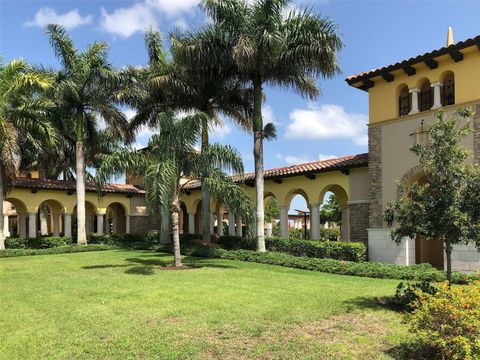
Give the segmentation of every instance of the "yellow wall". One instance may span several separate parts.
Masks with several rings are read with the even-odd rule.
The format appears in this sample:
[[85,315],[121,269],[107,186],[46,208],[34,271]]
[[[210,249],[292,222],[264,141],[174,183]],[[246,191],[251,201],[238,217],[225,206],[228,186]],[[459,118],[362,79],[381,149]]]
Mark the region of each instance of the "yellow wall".
[[480,87],[478,83],[480,76],[480,52],[477,46],[462,50],[464,57],[463,61],[456,62],[448,55],[437,58],[438,68],[431,70],[423,63],[415,65],[416,70],[416,74],[412,76],[406,75],[402,69],[391,73],[395,76],[395,80],[389,83],[379,76],[373,79],[375,86],[369,89],[369,117],[370,125],[392,119],[398,118],[398,98],[397,93],[398,87],[402,84],[406,84],[410,89],[418,87],[419,82],[424,78],[428,78],[431,83],[440,81],[443,73],[447,71],[453,71],[455,78],[455,105],[468,104],[480,100]]

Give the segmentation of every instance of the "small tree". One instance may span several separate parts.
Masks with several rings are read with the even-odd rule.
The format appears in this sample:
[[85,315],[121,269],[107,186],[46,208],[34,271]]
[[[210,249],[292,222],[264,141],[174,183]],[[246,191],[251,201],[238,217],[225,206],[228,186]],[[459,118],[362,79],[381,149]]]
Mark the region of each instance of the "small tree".
[[398,226],[392,233],[392,239],[398,243],[405,237],[415,238],[422,237],[428,240],[441,240],[444,245],[447,263],[447,278],[451,282],[451,263],[452,245],[457,244],[468,244],[474,242],[480,249],[480,237],[479,224],[480,212],[479,179],[478,170],[473,166],[466,163],[468,156],[468,151],[459,144],[471,131],[471,118],[473,113],[465,108],[460,108],[454,115],[447,117],[441,110],[437,113],[436,118],[427,131],[428,141],[424,144],[416,144],[410,150],[420,158],[420,165],[425,181],[404,185],[399,185],[401,196],[393,205]]
[[324,224],[324,223],[329,222],[333,222],[340,226],[342,225],[342,211],[339,205],[338,200],[335,194],[331,194],[327,202],[322,205],[320,211],[320,222]]
[[157,126],[158,133],[152,136],[146,149],[138,151],[122,149],[115,154],[104,156],[102,164],[96,175],[100,183],[105,182],[111,175],[127,171],[134,174],[144,176],[146,198],[151,214],[157,217],[167,205],[170,210],[172,228],[175,263],[176,268],[182,266],[180,252],[179,225],[180,201],[180,194],[191,181],[201,180],[201,185],[205,185],[213,196],[241,216],[250,225],[253,221],[253,208],[248,195],[223,172],[228,171],[239,176],[243,176],[243,164],[239,152],[227,145],[211,144],[206,151],[200,152],[196,150],[196,145],[203,128],[204,121],[208,115],[201,113],[181,118],[176,117],[172,111],[162,113],[157,116]]

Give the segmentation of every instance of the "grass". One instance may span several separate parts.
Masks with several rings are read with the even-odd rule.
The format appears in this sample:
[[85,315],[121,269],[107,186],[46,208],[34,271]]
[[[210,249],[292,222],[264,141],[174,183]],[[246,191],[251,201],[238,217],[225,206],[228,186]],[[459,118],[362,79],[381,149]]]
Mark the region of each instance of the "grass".
[[0,259],[0,359],[253,359],[394,359],[395,351],[407,334],[400,315],[380,308],[373,297],[391,295],[398,281],[341,276],[266,265],[225,260],[185,258],[185,263],[196,268],[188,270],[164,271],[161,266],[171,265],[171,255],[140,251],[112,250],[108,251]]

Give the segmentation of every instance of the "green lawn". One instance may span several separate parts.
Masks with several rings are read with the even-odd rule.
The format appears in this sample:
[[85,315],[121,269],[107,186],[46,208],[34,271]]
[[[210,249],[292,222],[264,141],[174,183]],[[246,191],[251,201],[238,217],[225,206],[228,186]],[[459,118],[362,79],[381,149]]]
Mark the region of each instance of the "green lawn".
[[171,263],[171,255],[139,251],[110,251],[0,259],[0,358],[5,359],[209,359],[393,359],[392,350],[405,338],[406,328],[401,322],[401,316],[377,306],[373,297],[393,294],[397,281],[340,276],[265,265],[224,260],[186,258],[184,262],[198,268],[178,271],[165,271],[160,268]]

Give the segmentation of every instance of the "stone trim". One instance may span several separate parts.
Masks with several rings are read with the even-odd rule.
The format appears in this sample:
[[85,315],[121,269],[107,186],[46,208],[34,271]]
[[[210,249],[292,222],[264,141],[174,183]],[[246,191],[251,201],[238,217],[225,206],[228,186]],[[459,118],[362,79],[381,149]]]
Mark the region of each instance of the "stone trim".
[[480,166],[480,104],[476,104],[476,113],[473,120],[474,128],[474,161],[475,165]]
[[368,130],[369,150],[369,196],[370,200],[369,209],[369,228],[383,228],[382,199],[382,128],[380,124],[375,126],[369,126]]
[[348,202],[349,231],[350,241],[358,242],[362,242],[368,245],[368,234],[367,229],[369,222],[369,208],[370,202],[361,201],[357,202]]

